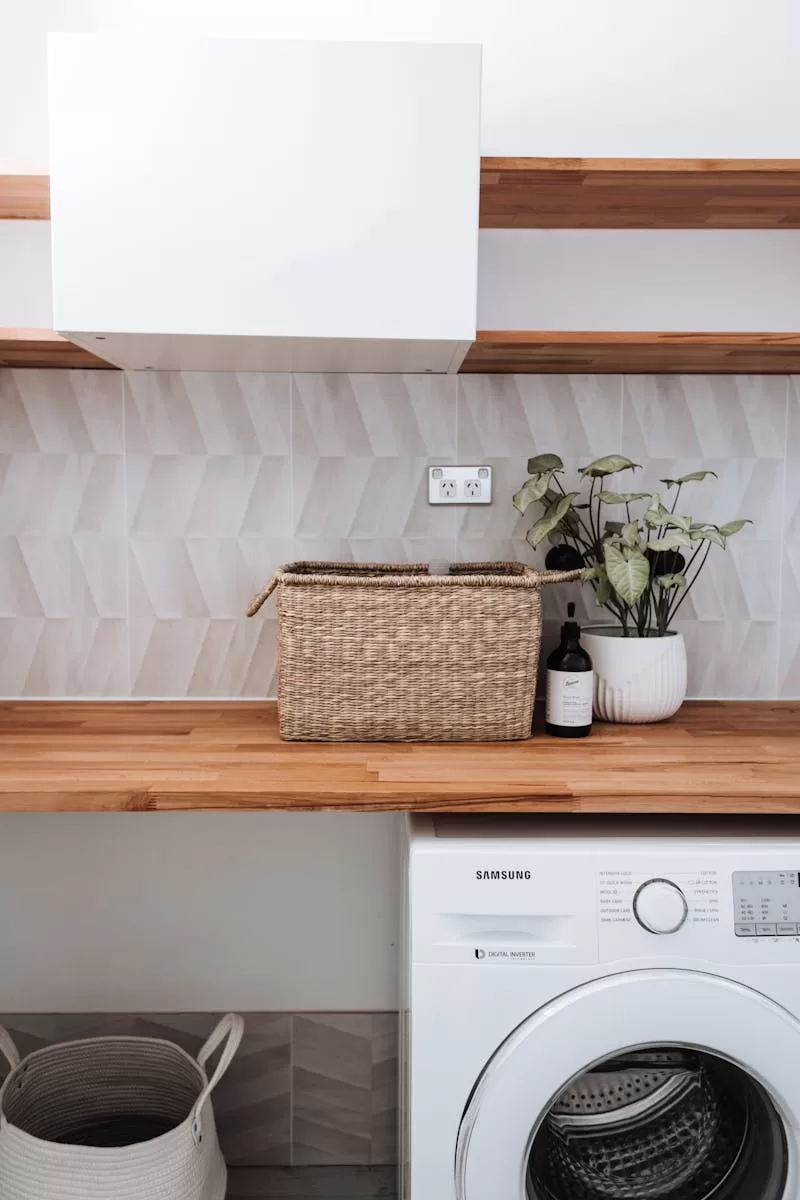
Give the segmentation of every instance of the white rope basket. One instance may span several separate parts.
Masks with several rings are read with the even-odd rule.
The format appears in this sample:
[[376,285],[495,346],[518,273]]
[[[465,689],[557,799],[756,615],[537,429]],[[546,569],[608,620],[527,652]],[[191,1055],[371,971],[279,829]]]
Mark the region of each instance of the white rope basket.
[[[229,1013],[219,1024],[195,1060],[176,1045],[165,1040],[134,1037],[104,1037],[59,1044],[36,1051],[22,1061],[8,1032],[0,1026],[0,1050],[12,1068],[0,1092],[0,1200],[224,1200],[228,1178],[216,1132],[210,1096],[227,1070],[241,1041],[244,1027],[241,1017]],[[223,1049],[211,1079],[206,1072],[206,1063],[219,1048]]]

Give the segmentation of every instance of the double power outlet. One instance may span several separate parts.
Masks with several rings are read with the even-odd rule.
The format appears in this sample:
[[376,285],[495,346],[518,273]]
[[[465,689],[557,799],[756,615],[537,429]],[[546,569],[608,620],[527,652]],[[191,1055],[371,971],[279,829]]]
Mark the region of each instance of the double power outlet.
[[492,468],[488,466],[459,466],[449,465],[428,467],[428,498],[430,504],[458,504],[462,505],[483,504],[490,504],[492,500]]

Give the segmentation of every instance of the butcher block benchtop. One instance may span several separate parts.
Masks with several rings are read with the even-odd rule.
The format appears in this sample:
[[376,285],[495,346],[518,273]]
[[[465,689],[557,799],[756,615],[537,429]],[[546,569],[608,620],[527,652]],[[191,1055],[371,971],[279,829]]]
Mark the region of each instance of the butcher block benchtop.
[[528,742],[473,744],[342,744],[281,742],[278,734],[276,705],[266,702],[8,702],[0,704],[0,811],[294,810],[415,810],[419,811],[800,813],[800,703],[691,702],[670,722],[652,726],[596,725],[589,740],[559,740],[539,733]]

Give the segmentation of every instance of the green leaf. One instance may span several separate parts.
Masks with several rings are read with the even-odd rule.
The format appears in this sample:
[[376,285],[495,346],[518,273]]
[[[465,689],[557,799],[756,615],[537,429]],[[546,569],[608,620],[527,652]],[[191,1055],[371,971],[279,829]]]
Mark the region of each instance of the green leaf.
[[614,537],[613,536],[621,535],[624,525],[622,522],[612,521],[606,521],[604,525],[604,531],[606,535]]
[[703,540],[707,540],[725,549],[726,545],[725,537],[719,530],[714,527],[709,527],[705,529],[699,529],[692,530],[690,536],[693,541]]
[[581,583],[589,583],[598,581],[605,572],[605,568],[598,564],[581,569]]
[[688,533],[680,532],[666,535],[664,538],[648,540],[647,549],[657,553],[675,550],[692,546],[692,538]]
[[650,569],[648,560],[639,549],[613,545],[607,542],[603,544],[605,564],[610,583],[614,590],[625,603],[631,606],[635,604],[646,589],[649,581]]
[[561,522],[568,512],[572,502],[572,497],[578,493],[568,493],[551,506],[542,518],[533,525],[526,535],[526,539],[532,547],[536,548]]
[[674,479],[663,479],[659,480],[669,488],[681,485],[693,481],[703,481],[708,475],[718,478],[717,473],[711,470],[699,470]]
[[651,527],[658,527],[668,524],[672,516],[669,510],[664,507],[659,494],[653,494],[651,498],[651,503],[644,515],[645,524]]
[[610,491],[600,491],[599,498],[603,503],[611,505],[620,504],[626,504],[649,498],[651,494],[639,492],[618,493]]
[[519,511],[524,514],[530,504],[543,498],[548,489],[549,482],[551,477],[551,472],[547,472],[528,479],[521,489],[514,494],[512,502]]
[[732,521],[718,527],[719,532],[723,537],[727,538],[740,531],[745,525],[754,523],[748,519]]
[[678,514],[670,514],[669,518],[666,523],[669,527],[677,528],[687,533],[692,528],[692,522],[690,517],[686,517]]
[[632,521],[622,526],[621,535],[624,544],[632,548],[639,548],[639,526],[637,521]]
[[656,582],[664,589],[669,589],[686,586],[687,582],[686,576],[680,573],[662,575],[657,577]]
[[630,469],[635,469],[642,466],[623,456],[617,455],[609,455],[595,460],[587,466],[580,469],[580,475],[594,477],[604,477]]
[[557,471],[564,471],[564,466],[563,461],[558,455],[552,454],[542,454],[529,459],[527,464],[527,468],[529,475],[535,475]]

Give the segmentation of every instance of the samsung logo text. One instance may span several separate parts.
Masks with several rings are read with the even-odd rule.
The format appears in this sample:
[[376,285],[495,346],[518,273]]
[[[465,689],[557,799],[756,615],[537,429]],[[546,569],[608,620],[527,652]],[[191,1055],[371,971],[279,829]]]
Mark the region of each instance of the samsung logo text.
[[533,877],[530,870],[517,869],[517,870],[506,869],[500,870],[480,870],[476,871],[476,880],[495,880],[500,881],[523,880],[529,880]]

